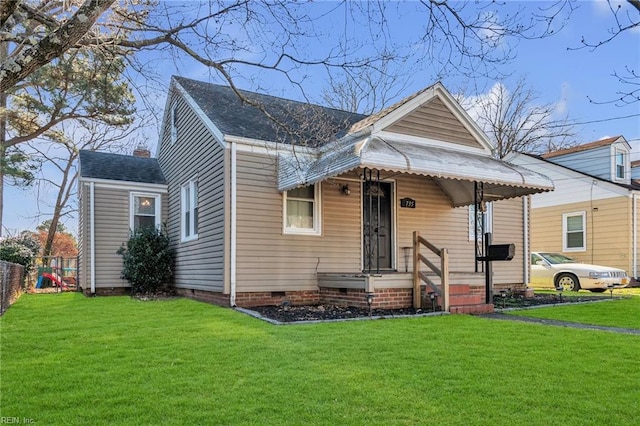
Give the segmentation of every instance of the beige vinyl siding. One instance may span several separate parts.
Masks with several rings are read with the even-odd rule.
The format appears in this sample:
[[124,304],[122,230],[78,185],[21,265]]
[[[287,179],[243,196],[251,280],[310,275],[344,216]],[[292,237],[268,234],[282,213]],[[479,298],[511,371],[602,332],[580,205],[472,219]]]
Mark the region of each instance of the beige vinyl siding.
[[[330,179],[322,183],[322,235],[314,236],[282,234],[282,214],[283,206],[282,195],[276,189],[274,159],[264,155],[238,152],[238,190],[237,194],[238,212],[237,279],[238,291],[267,291],[312,290],[317,288],[316,270],[321,273],[354,273],[362,271],[361,188],[359,182],[341,179],[357,178],[356,174]],[[395,184],[396,247],[395,264],[397,271],[412,270],[411,258],[406,266],[403,247],[412,247],[412,232],[418,229],[423,236],[438,247],[450,249],[450,271],[472,273],[475,269],[475,250],[473,241],[469,241],[468,207],[452,209],[449,199],[431,179],[412,175],[388,176],[382,174],[381,179],[390,178]],[[495,209],[499,222],[494,221],[494,231],[501,237],[522,247],[522,200],[518,199],[496,204]],[[496,269],[496,283],[523,283],[523,262],[521,256],[509,265]],[[416,202],[416,209],[399,208],[399,200],[405,197],[413,198]],[[352,193],[348,197],[342,194],[340,186],[348,182]]]
[[90,220],[89,216],[88,205],[89,192],[88,185],[81,182],[78,185],[78,207],[79,211],[78,216],[78,263],[77,284],[79,288],[88,288],[88,279],[89,273],[88,269],[89,263],[88,259],[90,243],[89,239],[88,224]]
[[[225,174],[227,173],[225,165],[225,151],[183,99],[178,97],[177,113],[178,137],[177,143],[171,144],[170,137],[169,119],[162,134],[161,147],[158,159],[168,184],[168,226],[172,246],[175,250],[176,258],[173,280],[175,287],[223,292],[225,279]],[[181,187],[193,178],[198,180],[198,239],[186,242],[181,242]]]
[[562,252],[563,245],[562,240],[562,214],[567,213],[584,211],[586,215],[586,251],[574,252],[568,252],[564,254],[583,262],[604,265],[623,269],[631,273],[632,248],[631,231],[632,215],[631,204],[628,197],[617,197],[598,200],[567,204],[555,207],[549,207],[532,209],[531,216],[531,243],[532,251],[545,251]]
[[[633,265],[636,265],[635,272],[635,278],[638,279],[640,278],[640,193],[635,200],[635,213],[636,217],[635,228],[632,232],[635,232],[635,245],[636,243],[635,252],[636,254],[635,261],[628,272],[630,276],[633,275],[634,271]],[[632,248],[631,255],[633,258],[633,247],[634,239],[632,234],[631,240]],[[633,230],[633,215],[631,221]],[[633,206],[633,200],[632,203]]]
[[[469,241],[468,218],[468,207],[452,208],[449,199],[432,179],[424,177],[407,175],[397,177],[396,183],[397,191],[398,234],[399,260],[398,266],[399,270],[405,271],[402,247],[412,246],[413,231],[419,231],[422,236],[437,247],[448,249],[450,258],[450,271],[474,271],[474,262],[475,250],[473,241]],[[406,197],[413,198],[416,202],[416,209],[399,208],[399,200]],[[407,268],[412,271],[411,259]],[[429,258],[433,259],[429,253]]]
[[344,181],[334,180],[322,183],[321,203],[322,235],[316,236],[283,234],[283,197],[277,190],[273,157],[263,155],[238,152],[237,229],[237,283],[239,292],[259,291],[317,290],[316,267],[318,272],[352,272],[361,270],[360,189],[358,183],[350,182],[351,195],[344,197],[340,188]]
[[95,272],[96,288],[111,287],[129,287],[128,282],[120,278],[122,267],[122,257],[115,252],[127,241],[129,236],[130,215],[129,206],[129,191],[96,186],[94,190],[95,200],[94,208],[95,214],[95,254],[96,268]]
[[524,279],[524,270],[525,266],[524,253],[525,249],[524,244],[524,229],[523,202],[522,198],[516,198],[514,199],[502,200],[493,203],[493,226],[492,243],[497,244],[503,244],[514,243],[516,249],[514,258],[510,261],[497,261],[492,263],[494,284],[522,284]]
[[[140,187],[134,189],[125,187],[117,188],[115,180],[113,186],[96,184],[94,188],[95,236],[95,288],[129,287],[129,282],[120,278],[122,267],[122,257],[116,253],[119,248],[128,241],[130,230],[130,200],[131,192],[150,194],[158,194],[157,191]],[[80,261],[79,265],[80,273],[79,282],[83,289],[91,289],[91,234],[90,229],[91,215],[90,182],[81,185],[80,198],[79,251]],[[161,220],[167,216],[167,205],[166,194],[160,194],[161,202]]]
[[476,139],[439,98],[435,98],[388,127],[384,130],[401,134],[427,138],[456,143],[463,145],[475,147],[481,147]]

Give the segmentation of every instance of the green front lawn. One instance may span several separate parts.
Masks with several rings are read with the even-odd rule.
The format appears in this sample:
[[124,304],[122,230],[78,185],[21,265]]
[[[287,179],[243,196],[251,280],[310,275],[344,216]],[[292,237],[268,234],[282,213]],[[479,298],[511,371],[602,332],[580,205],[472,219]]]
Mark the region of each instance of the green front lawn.
[[[626,299],[584,304],[579,304],[564,306],[522,310],[508,312],[513,315],[577,322],[594,325],[640,329],[640,296],[631,296],[629,291],[637,289],[626,290]],[[602,296],[606,299],[610,296]],[[614,295],[619,294],[614,291]]]
[[[182,299],[145,303],[125,297],[91,298],[69,293],[49,295],[24,295],[1,319],[1,416],[28,418],[39,424],[283,424],[306,425],[481,424],[572,425],[597,424],[636,424],[640,409],[640,338],[636,336],[484,319],[462,315],[288,326],[273,326],[228,309]],[[605,302],[610,309],[618,302]]]

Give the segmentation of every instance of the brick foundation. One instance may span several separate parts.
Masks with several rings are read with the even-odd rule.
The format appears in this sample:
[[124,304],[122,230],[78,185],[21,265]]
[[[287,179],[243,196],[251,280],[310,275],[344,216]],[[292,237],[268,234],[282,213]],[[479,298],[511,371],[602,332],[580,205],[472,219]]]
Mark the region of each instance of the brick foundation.
[[306,291],[265,292],[240,292],[236,294],[236,305],[243,307],[250,307],[270,305],[279,305],[284,302],[288,302],[292,305],[305,305],[317,303],[320,301],[319,291],[315,290],[308,290]]
[[183,297],[199,301],[213,304],[226,307],[230,307],[230,297],[228,294],[224,294],[220,292],[215,292],[192,289],[176,288],[174,289],[176,294]]
[[97,287],[95,289],[95,293],[92,294],[90,288],[81,288],[82,293],[86,296],[118,296],[127,295],[131,294],[131,287]]
[[[365,290],[359,289],[346,289],[328,288],[324,287],[320,289],[320,300],[322,303],[360,307],[368,307]],[[393,309],[398,309],[412,306],[412,289],[379,289],[374,293],[372,308]]]
[[[236,294],[236,306],[249,308],[259,306],[280,305],[286,302],[292,305],[305,305],[323,303],[364,308],[368,307],[365,289],[346,289],[323,287],[318,290],[271,292],[240,292]],[[450,285],[450,312],[461,314],[493,312],[494,305],[484,303],[485,291],[484,286]],[[378,289],[374,294],[372,308],[397,309],[413,307],[413,290],[409,288]],[[217,292],[180,288],[176,288],[175,292],[179,296],[226,307],[230,306],[230,295]],[[96,288],[96,295],[103,296],[130,294],[130,287],[114,287],[110,288]],[[423,307],[430,307],[431,303],[424,285],[422,291]],[[90,296],[90,289],[82,289],[85,295]],[[441,302],[436,298],[436,306],[441,306]]]

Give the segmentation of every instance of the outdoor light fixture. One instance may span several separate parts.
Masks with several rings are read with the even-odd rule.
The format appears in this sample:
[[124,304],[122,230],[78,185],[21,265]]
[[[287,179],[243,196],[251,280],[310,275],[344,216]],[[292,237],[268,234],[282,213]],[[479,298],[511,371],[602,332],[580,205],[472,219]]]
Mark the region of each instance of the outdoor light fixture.
[[562,299],[563,287],[561,286],[557,287],[556,289],[559,293],[560,302],[562,302]]
[[435,302],[436,296],[435,292],[429,292],[427,293],[432,305],[432,311],[436,312],[435,311]]
[[346,185],[342,185],[341,190],[343,194],[343,195],[348,196],[352,193],[351,192],[350,188],[348,184],[344,184]]
[[500,296],[502,300],[502,306],[504,310],[506,303],[507,291],[505,290],[500,290]]
[[607,286],[610,292],[610,296],[612,300],[613,298],[613,293],[614,287],[613,285],[609,285]]
[[369,311],[369,315],[371,318],[372,309],[372,305],[374,297],[375,297],[374,293],[370,292],[366,292],[365,295],[366,302],[368,306]]

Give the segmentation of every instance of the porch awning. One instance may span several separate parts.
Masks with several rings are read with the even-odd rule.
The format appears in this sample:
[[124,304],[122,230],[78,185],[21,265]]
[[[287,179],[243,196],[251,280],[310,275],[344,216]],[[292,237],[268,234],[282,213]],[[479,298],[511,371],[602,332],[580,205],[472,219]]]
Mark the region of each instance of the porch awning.
[[370,137],[363,140],[339,146],[312,160],[294,156],[279,156],[278,182],[279,190],[284,191],[300,186],[310,185],[335,176],[360,168],[366,168],[400,174],[405,173],[431,177],[449,197],[454,207],[474,204],[474,182],[483,183],[484,201],[492,201],[554,190],[553,183],[548,177],[520,166],[515,165],[484,155],[469,152],[405,142],[389,142],[377,137]]

